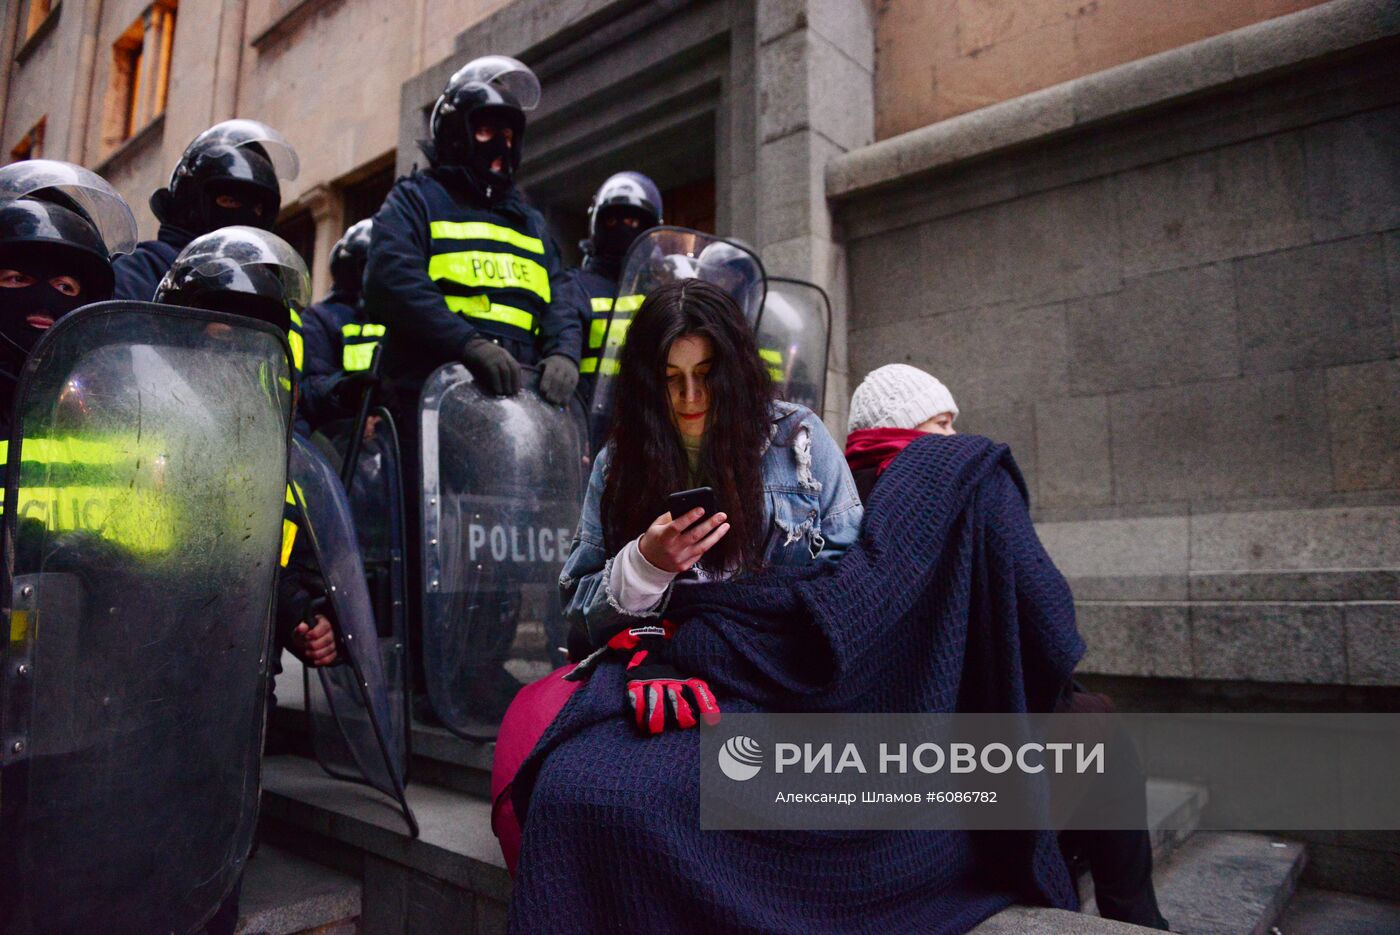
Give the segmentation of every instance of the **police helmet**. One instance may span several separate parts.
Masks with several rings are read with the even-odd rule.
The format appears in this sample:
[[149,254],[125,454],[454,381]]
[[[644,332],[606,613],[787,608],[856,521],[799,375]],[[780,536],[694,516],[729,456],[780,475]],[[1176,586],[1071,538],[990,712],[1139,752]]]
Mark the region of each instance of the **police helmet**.
[[511,150],[511,173],[519,167],[525,128],[525,113],[534,110],[540,100],[540,83],[532,70],[517,59],[502,55],[489,55],[472,60],[452,75],[432,109],[430,123],[434,162],[445,165],[467,165],[474,146],[474,121],[488,114],[496,115],[512,128],[514,140]]
[[132,212],[123,199],[104,179],[87,169],[69,163],[52,160],[26,160],[0,168],[0,250],[10,253],[57,249],[70,250],[75,273],[92,295],[110,296],[114,283],[110,257],[118,253],[130,253],[136,244],[137,226]]
[[280,205],[279,179],[292,180],[299,174],[299,161],[295,150],[281,133],[261,122],[247,119],[234,119],[219,123],[199,134],[188,146],[173,171],[167,188],[157,190],[151,197],[150,206],[159,220],[194,230],[206,229],[212,223],[208,204],[212,188],[225,187],[241,189],[264,206],[263,216],[269,226],[275,221]]
[[231,226],[197,237],[182,250],[157,288],[156,302],[228,312],[268,322],[285,331],[291,330],[291,315],[297,315],[309,305],[311,288],[310,275],[302,258],[286,241],[267,231],[247,226]]
[[598,235],[598,222],[607,210],[613,208],[632,208],[641,212],[646,218],[642,230],[663,224],[661,195],[656,185],[649,177],[635,171],[623,171],[610,176],[599,188],[593,197],[588,213],[590,238],[596,239]]
[[349,295],[357,295],[361,292],[363,275],[367,259],[372,229],[372,219],[364,219],[351,226],[331,248],[329,263],[334,288],[339,292]]

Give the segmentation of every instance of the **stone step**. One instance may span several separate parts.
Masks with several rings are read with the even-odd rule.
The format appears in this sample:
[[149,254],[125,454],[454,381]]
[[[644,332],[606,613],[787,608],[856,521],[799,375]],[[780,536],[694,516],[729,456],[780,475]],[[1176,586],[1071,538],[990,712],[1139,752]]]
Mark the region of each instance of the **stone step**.
[[248,862],[240,897],[240,917],[236,931],[240,935],[290,935],[314,930],[320,935],[353,935],[357,932],[361,906],[361,886],[355,878],[268,844],[261,844]]
[[490,825],[490,806],[486,799],[453,789],[418,783],[409,785],[406,795],[421,827],[418,839],[410,838],[394,802],[374,790],[327,776],[315,761],[293,754],[264,758],[261,833],[264,840],[358,876],[363,894],[362,930],[375,933],[501,932],[512,885]]
[[1295,890],[1306,861],[1304,845],[1257,834],[1228,832],[1199,832],[1192,835],[1154,875],[1160,909],[1174,932],[1184,935],[1267,935],[1278,921]]
[[1103,919],[1094,915],[1040,907],[1012,906],[986,920],[970,931],[969,935],[1143,935],[1153,930],[1130,924]]
[[[410,783],[424,783],[467,793],[483,798],[489,797],[491,765],[495,746],[494,741],[474,741],[461,738],[442,727],[415,722],[411,724],[409,741],[410,757],[408,776]],[[292,751],[305,756],[312,756],[303,703],[302,666],[289,652],[283,655],[284,670],[277,680],[276,692],[279,704],[272,714],[271,725],[280,737],[289,742]]]
[[[1175,849],[1193,833],[1199,825],[1201,815],[1209,799],[1205,786],[1173,780],[1148,778],[1146,791],[1148,827],[1152,848],[1154,867],[1161,867]],[[1076,867],[1079,896],[1086,912],[1096,912],[1093,896],[1093,883],[1087,867]]]
[[1277,925],[1278,930],[1285,935],[1400,935],[1400,902],[1382,900],[1302,886],[1294,896]]

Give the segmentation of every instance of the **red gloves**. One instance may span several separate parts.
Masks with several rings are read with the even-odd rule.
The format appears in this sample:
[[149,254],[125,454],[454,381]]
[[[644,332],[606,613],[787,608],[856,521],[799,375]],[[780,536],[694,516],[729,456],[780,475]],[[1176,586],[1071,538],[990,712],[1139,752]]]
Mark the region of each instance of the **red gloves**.
[[721,712],[712,692],[702,679],[684,676],[670,664],[670,640],[675,628],[668,620],[658,625],[646,625],[620,631],[601,649],[583,661],[566,677],[576,679],[586,676],[605,654],[628,653],[625,712],[643,735],[661,734],[669,726],[688,730],[702,721],[711,726],[720,722]]

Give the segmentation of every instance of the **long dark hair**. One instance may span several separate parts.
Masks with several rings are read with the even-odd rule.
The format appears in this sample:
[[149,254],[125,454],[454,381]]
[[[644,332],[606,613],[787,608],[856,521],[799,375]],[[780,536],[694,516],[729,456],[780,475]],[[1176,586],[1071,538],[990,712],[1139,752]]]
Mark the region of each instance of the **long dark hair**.
[[666,511],[666,495],[691,487],[687,458],[672,417],[666,370],[669,351],[676,340],[689,335],[708,337],[714,351],[707,381],[709,408],[700,454],[700,470],[732,527],[701,563],[714,570],[757,571],[762,567],[766,532],[762,460],[769,437],[773,390],[750,327],[736,303],[720,288],[695,278],[660,286],[645,299],[630,327],[620,359],[610,440],[614,448],[601,502],[601,514],[607,550],[612,553],[646,531],[655,518]]

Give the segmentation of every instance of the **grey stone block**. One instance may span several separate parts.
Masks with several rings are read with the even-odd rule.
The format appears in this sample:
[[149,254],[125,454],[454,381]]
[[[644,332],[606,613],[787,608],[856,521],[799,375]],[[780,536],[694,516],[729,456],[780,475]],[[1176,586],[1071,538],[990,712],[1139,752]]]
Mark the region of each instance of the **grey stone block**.
[[1393,331],[1396,351],[1400,355],[1400,231],[1393,231],[1384,235],[1383,241],[1385,245],[1388,286]]
[[1305,886],[1300,888],[1288,906],[1279,923],[1280,931],[1291,933],[1328,932],[1332,935],[1400,935],[1400,905],[1391,902]]
[[1308,846],[1309,864],[1304,879],[1312,885],[1388,900],[1400,900],[1400,854],[1335,845],[1320,844]]
[[363,935],[461,935],[476,932],[476,913],[472,894],[448,883],[410,870],[396,863],[366,854],[364,876],[364,906],[361,921]]
[[1113,68],[1111,76],[1105,74],[1101,80],[1083,80],[1072,82],[1076,123],[1081,125],[1124,114],[1226,83],[1233,77],[1233,55],[1228,36],[1217,36],[1162,53],[1145,57]]
[[1252,603],[1248,604],[1196,604],[1191,606],[1192,653],[1194,677],[1207,679],[1342,684],[1346,681],[1346,641],[1341,607],[1337,605]]
[[1037,483],[1038,504],[1051,507],[1100,505],[1112,502],[1112,469],[1109,450],[1107,401],[1102,397],[1048,399],[1035,404]]
[[1230,268],[1222,263],[1150,275],[1126,281],[1121,291],[1069,303],[1068,314],[1071,356],[1070,384],[1073,395],[1102,393],[1236,376],[1240,371],[1234,289]]
[[1059,570],[1072,581],[1082,578],[1105,577],[1178,577],[1181,582],[1180,600],[1185,598],[1185,579],[1189,565],[1189,519],[1184,516],[1152,517],[1043,523],[1037,525],[1037,532]]
[[757,5],[758,40],[765,44],[794,30],[807,29],[825,38],[868,72],[874,72],[874,27],[871,9],[864,3],[852,3],[847,0],[762,0]]
[[1092,915],[1042,907],[1012,906],[986,920],[970,931],[970,935],[1142,935],[1150,930],[1137,926],[1105,919]]
[[240,935],[285,935],[337,924],[350,924],[361,912],[361,890],[359,882],[344,874],[296,856],[280,848],[262,843],[250,860],[243,878],[239,907],[240,913],[237,931]]
[[1190,550],[1193,571],[1280,571],[1380,569],[1400,569],[1400,506],[1371,506],[1208,514],[1192,516]]
[[1344,608],[1348,667],[1348,683],[1360,685],[1400,685],[1400,603],[1391,600],[1348,604]]
[[1307,10],[1273,19],[1239,30],[1232,34],[1236,74],[1243,76],[1253,75],[1282,67],[1286,64],[1338,52],[1394,34],[1400,29],[1400,11],[1388,0],[1346,0],[1322,4]]
[[966,407],[959,402],[961,412],[955,426],[960,433],[983,435],[1010,446],[1012,455],[1023,474],[1032,497],[1032,506],[1037,501],[1038,469],[1034,415],[1032,406],[1019,404]]
[[1187,606],[1178,604],[1078,603],[1076,609],[1078,626],[1088,648],[1078,670],[1094,674],[1184,678],[1192,675],[1190,635]]
[[[809,32],[807,75],[808,91],[809,126],[836,144],[838,148],[832,155],[869,145],[874,140],[874,112],[873,81],[870,71],[845,54],[833,41],[822,35]],[[824,170],[827,160],[823,160],[813,182],[814,193],[825,202]]]
[[1304,136],[1308,169],[1308,199],[1314,239],[1325,240],[1400,226],[1400,107],[1391,107],[1320,124],[1307,130]]
[[1333,570],[1327,571],[1282,572],[1270,571],[1246,572],[1200,572],[1189,575],[1189,599],[1202,601],[1349,601],[1384,600],[1400,593],[1400,570]]
[[809,77],[810,37],[806,31],[798,30],[758,48],[759,98],[759,142],[767,143],[809,127],[810,88]]
[[828,140],[808,130],[803,130],[763,144],[760,151],[758,197],[761,243],[778,242],[814,233],[814,228],[823,227],[827,210],[820,189],[821,167],[838,148]]
[[1301,137],[1296,133],[1277,135],[1184,157],[1113,176],[1121,228],[1124,275],[1133,276],[1165,269],[1190,266],[1297,245],[1311,240],[1307,208],[1305,167]]
[[1338,490],[1394,489],[1400,486],[1400,360],[1390,360],[1328,369],[1326,376],[1328,423],[1335,485]]
[[1325,493],[1331,490],[1330,454],[1317,388],[1307,375],[1289,373],[1159,388],[1121,394],[1110,398],[1110,420],[1116,496],[1120,504],[1184,499],[1203,501]]
[[1173,931],[1187,935],[1223,935],[1227,933],[1266,934],[1282,913],[1296,887],[1306,861],[1303,845],[1251,834],[1201,832],[1192,836],[1154,877],[1159,904]]
[[1333,365],[1392,357],[1393,337],[1386,293],[1385,267],[1380,237],[1370,236],[1323,244],[1316,244],[1236,261],[1234,267],[1239,309],[1240,353],[1244,372],[1264,372]]
[[1113,575],[1078,577],[1068,579],[1075,598],[1080,601],[1113,601],[1117,602],[1166,601],[1183,601],[1189,598],[1188,578],[1185,574],[1175,575]]
[[[1066,340],[1062,305],[1031,308],[999,306],[944,315],[932,320],[907,321],[873,328],[859,327],[853,319],[850,335],[851,371],[860,377],[877,367],[890,362],[906,362],[931,372],[948,385],[964,416],[977,419],[978,410],[1014,403],[1025,406],[1025,418],[1031,418],[1031,400],[1066,395]],[[1023,450],[1027,457],[1033,453],[1033,447]]]
[[[917,317],[925,313],[924,264],[910,260],[914,251],[908,244],[919,244],[919,228],[909,228],[891,235],[854,241],[848,248],[851,278],[848,326],[851,330],[850,349],[852,365],[861,375],[884,361],[861,368],[858,360],[873,358],[860,352],[858,331]],[[901,237],[906,246],[899,250]]]

